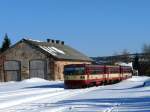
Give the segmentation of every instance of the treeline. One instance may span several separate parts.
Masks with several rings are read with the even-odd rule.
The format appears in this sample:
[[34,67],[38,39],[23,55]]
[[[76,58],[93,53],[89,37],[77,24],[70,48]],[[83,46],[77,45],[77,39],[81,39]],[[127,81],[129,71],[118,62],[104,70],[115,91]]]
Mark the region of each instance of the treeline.
[[141,53],[131,53],[127,50],[126,49],[119,53],[114,53],[114,55],[112,56],[96,57],[90,57],[94,60],[95,60],[94,64],[99,64],[114,65],[118,64],[120,62],[128,63],[132,62],[133,66],[134,69],[138,71],[139,75],[146,75],[150,76],[150,44],[143,44],[143,46],[141,48]]
[[126,50],[123,51],[119,57],[118,55],[116,60],[114,60],[114,62],[117,61],[116,62],[120,60],[120,61],[128,63],[128,62],[132,62],[133,64],[133,69],[138,71],[138,74],[141,75],[145,75],[150,76],[150,44],[144,44],[142,47],[141,52],[139,55],[138,53],[134,55],[134,56],[133,58],[133,53],[131,56],[130,52],[129,52]]

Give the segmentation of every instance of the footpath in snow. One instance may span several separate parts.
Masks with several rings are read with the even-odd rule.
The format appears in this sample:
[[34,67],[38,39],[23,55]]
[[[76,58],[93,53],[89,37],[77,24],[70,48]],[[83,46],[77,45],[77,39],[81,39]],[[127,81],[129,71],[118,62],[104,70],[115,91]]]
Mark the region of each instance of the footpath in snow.
[[47,81],[43,79],[35,78],[26,80],[19,82],[13,82],[1,83],[0,86],[0,112],[150,112],[150,78],[146,77],[134,77],[127,80],[125,80],[117,84],[104,86],[95,87],[83,89],[64,89],[64,86],[62,81]]

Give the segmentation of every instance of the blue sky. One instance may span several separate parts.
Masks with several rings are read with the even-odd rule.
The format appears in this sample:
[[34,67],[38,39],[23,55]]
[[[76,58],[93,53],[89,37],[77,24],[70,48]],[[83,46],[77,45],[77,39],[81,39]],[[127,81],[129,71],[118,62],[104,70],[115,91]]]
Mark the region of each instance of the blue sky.
[[0,41],[2,41],[5,33],[7,32],[13,43],[25,37],[41,40],[46,40],[46,38],[50,38],[63,40],[69,45],[81,51],[89,56],[102,56],[113,55],[115,52],[118,53],[126,49],[131,52],[140,52],[143,44],[145,43],[150,44],[150,0],[0,0]]

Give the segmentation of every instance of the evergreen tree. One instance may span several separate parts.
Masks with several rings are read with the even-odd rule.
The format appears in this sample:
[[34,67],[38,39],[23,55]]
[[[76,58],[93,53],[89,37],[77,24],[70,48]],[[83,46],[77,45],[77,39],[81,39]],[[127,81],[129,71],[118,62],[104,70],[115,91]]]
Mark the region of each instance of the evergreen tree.
[[3,44],[2,42],[1,52],[3,52],[9,48],[11,44],[11,42],[7,34],[5,34]]

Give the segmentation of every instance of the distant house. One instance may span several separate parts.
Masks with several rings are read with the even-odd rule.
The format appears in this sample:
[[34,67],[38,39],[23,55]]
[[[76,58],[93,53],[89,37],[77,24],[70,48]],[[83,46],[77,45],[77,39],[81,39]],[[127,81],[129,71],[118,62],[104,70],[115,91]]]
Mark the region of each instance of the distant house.
[[93,61],[91,59],[83,54],[67,45],[64,44],[64,41],[48,39],[47,40],[46,42],[37,41],[37,40],[26,39],[22,39],[10,48],[1,54],[0,55],[0,80],[3,81],[19,81],[25,79],[27,79],[33,77],[37,77],[49,80],[63,80],[63,71],[64,65],[71,64],[80,64],[82,63],[89,64]]

